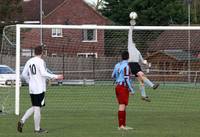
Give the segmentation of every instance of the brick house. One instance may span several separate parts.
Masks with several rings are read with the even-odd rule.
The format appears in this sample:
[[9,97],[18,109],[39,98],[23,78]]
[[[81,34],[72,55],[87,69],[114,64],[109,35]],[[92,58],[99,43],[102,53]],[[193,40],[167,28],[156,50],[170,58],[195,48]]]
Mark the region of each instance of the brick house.
[[[170,81],[188,81],[188,52],[181,50],[161,50],[152,54],[148,57],[146,59],[150,62],[152,67],[151,68],[149,75],[152,77],[150,78],[155,80]],[[197,79],[200,80],[199,78],[200,68],[200,59],[192,55],[191,54],[190,61],[190,78],[191,80],[196,82]]]
[[[181,50],[161,50],[152,54],[146,58],[149,62],[151,62],[153,69],[164,70],[178,70],[187,71],[188,67],[188,52]],[[191,54],[190,61],[191,65],[191,69],[195,71],[199,71],[200,59],[197,58],[192,55]]]
[[[64,54],[67,56],[86,56],[84,57],[92,56],[99,57],[104,55],[104,30],[77,30],[55,29],[42,29],[43,44],[47,46],[47,54],[50,56],[60,56]],[[51,24],[74,25],[105,25],[111,23],[109,20],[101,15],[91,7],[82,0],[54,0],[53,2],[50,0],[43,0],[44,15],[43,20],[43,24]],[[32,49],[36,46],[40,44],[40,29],[32,29],[22,33],[22,55],[28,56],[32,53]],[[24,10],[23,15],[24,13],[25,20],[38,20],[39,16],[39,0],[33,0],[24,4]],[[31,9],[32,6],[37,7]],[[33,9],[33,12],[29,11]]]
[[[179,31],[174,30],[170,30],[168,31],[163,31],[153,42],[149,43],[148,47],[148,57],[150,60],[151,58],[155,65],[156,64],[161,64],[167,61],[168,62],[172,61],[174,65],[175,63],[179,64],[181,60],[181,62],[186,62],[187,65],[188,59],[188,46],[190,46],[190,52],[191,58],[190,56],[191,61],[197,60],[195,61],[196,63],[199,61],[200,49],[200,31],[190,31],[190,45],[188,45],[188,31],[179,30]],[[178,65],[181,69],[185,70],[185,69],[184,65]],[[176,68],[178,68],[176,66],[172,65],[171,69]],[[196,70],[195,68],[192,69]],[[172,58],[173,60],[173,61],[171,60]],[[156,60],[155,58],[156,56]]]
[[[189,70],[191,75],[191,80],[193,80],[197,79],[197,74],[199,74],[200,70],[200,32],[198,31],[190,31],[190,45],[188,45],[188,31],[178,30],[179,31],[173,30],[167,30],[169,31],[164,31],[153,41],[148,44],[148,55],[146,58],[150,63],[151,61],[151,69],[154,71],[150,73],[156,75],[157,75],[157,79],[160,79],[164,81],[188,81],[189,74]],[[190,46],[190,55],[188,52],[188,46]]]
[[[156,52],[156,51],[165,50],[179,50],[188,51],[188,31],[186,30],[177,30],[179,31],[173,30],[167,30],[169,31],[164,31],[152,42],[149,45],[148,51],[150,54]],[[191,32],[190,30],[190,50],[193,55],[197,57],[200,55],[200,31],[196,31],[192,30]]]

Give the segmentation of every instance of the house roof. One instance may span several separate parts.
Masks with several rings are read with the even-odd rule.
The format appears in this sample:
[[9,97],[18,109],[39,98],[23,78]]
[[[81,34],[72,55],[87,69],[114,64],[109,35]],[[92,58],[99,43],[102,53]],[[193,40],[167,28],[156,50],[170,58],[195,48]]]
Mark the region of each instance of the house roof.
[[[16,18],[23,21],[39,21],[40,19],[40,0],[32,0],[28,2],[23,2],[22,8],[23,6],[23,11],[22,15],[18,15]],[[43,0],[43,17],[45,18],[52,14],[63,5],[70,2],[76,2],[73,0]],[[106,20],[109,20],[100,14],[100,13],[90,6],[83,0],[79,0],[79,2],[83,2],[87,8],[90,8],[91,10],[92,11],[99,16],[100,16]]]
[[[175,60],[183,61],[188,60],[189,55],[188,52],[180,50],[164,50],[163,53],[171,57],[177,59]],[[195,58],[195,57],[191,55],[190,58],[190,60],[195,60],[198,58]]]
[[[22,8],[23,6],[23,11],[22,15],[23,19],[22,20],[28,21],[39,20],[40,18],[40,0],[32,0],[28,2],[23,2]],[[53,10],[59,5],[66,0],[53,0],[53,3],[52,0],[42,0],[43,4],[42,3],[43,9],[43,14],[46,15],[48,14]]]
[[[172,58],[173,58],[178,61],[187,61],[189,56],[187,55],[189,55],[188,52],[181,50],[162,50],[160,51],[159,51],[149,56],[148,58],[152,58],[150,57],[155,56],[159,54],[159,53],[164,54]],[[200,60],[200,59],[195,57],[191,54],[190,56],[190,60],[193,61]]]
[[[157,39],[156,39],[152,42],[149,45],[148,51],[152,52],[160,50],[188,50],[189,45],[188,44],[188,37],[189,33],[186,29],[186,31],[182,30],[167,30],[169,31],[164,31],[159,35]],[[200,31],[196,31],[196,30],[194,31],[190,31],[190,43],[191,41],[190,47],[191,51],[200,51]]]

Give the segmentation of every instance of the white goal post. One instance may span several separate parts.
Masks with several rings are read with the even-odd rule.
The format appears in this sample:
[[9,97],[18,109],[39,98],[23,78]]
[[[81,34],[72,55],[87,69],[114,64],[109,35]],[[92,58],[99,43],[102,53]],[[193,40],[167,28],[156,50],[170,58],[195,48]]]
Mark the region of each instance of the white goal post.
[[[19,85],[20,81],[20,39],[21,29],[26,29],[24,28],[31,29],[50,29],[54,28],[63,29],[88,29],[107,30],[127,30],[127,31],[132,27],[128,26],[107,26],[89,25],[39,25],[23,24],[19,24],[17,25],[16,26],[16,77],[15,96],[15,114],[18,115],[19,115],[20,111],[20,83]],[[184,30],[188,31],[191,30],[200,30],[200,27],[198,26],[134,26],[134,30]]]

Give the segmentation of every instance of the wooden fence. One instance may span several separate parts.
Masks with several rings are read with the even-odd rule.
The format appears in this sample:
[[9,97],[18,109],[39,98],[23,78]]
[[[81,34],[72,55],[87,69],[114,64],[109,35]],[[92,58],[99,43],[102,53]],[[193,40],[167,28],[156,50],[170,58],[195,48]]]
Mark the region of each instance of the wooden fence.
[[[111,80],[111,74],[115,65],[119,60],[120,62],[120,57],[110,57],[90,58],[70,57],[45,57],[44,59],[46,62],[47,67],[54,73],[59,74],[64,74],[65,79],[72,80],[89,79],[98,80],[102,81]],[[164,72],[161,70],[154,71],[150,69],[150,73],[147,73],[147,76],[154,81],[167,82],[177,81],[178,82],[187,82],[188,78],[187,71],[174,71],[170,70]],[[15,56],[1,55],[0,53],[0,63],[3,64],[7,65],[13,68],[15,68]],[[200,81],[200,72],[196,71],[192,71],[191,74],[191,82],[199,83]],[[25,66],[24,65],[29,58],[30,57],[21,57],[20,62],[21,60],[21,66]],[[180,73],[183,72],[185,73]]]

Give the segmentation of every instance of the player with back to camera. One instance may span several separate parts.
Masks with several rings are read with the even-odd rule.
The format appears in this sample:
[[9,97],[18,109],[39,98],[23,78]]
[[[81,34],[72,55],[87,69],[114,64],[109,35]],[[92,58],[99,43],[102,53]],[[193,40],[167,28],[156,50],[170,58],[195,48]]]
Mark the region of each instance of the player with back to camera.
[[148,65],[148,64],[147,60],[144,60],[139,50],[137,49],[135,44],[132,39],[132,34],[133,26],[131,26],[130,30],[129,28],[128,44],[129,60],[128,60],[131,71],[132,74],[135,75],[135,76],[138,80],[140,84],[141,98],[143,100],[149,102],[151,101],[149,97],[146,94],[145,90],[145,86],[144,84],[148,85],[149,86],[154,89],[157,89],[159,86],[159,84],[155,83],[155,84],[150,81],[145,75],[142,71],[142,70],[139,63],[140,62],[146,65]]
[[57,75],[48,73],[46,69],[46,65],[43,59],[42,58],[43,54],[43,50],[42,46],[38,46],[34,49],[35,54],[36,55],[27,61],[23,70],[22,75],[26,81],[29,85],[29,92],[32,104],[32,105],[25,113],[19,122],[18,121],[17,129],[19,132],[23,132],[22,131],[23,126],[28,118],[33,114],[34,114],[34,132],[37,133],[48,133],[48,131],[40,127],[41,113],[41,107],[45,106],[45,101],[44,103],[45,98],[46,86],[46,80],[47,78],[58,79],[63,79],[63,75]]
[[115,91],[119,106],[118,111],[118,122],[119,126],[118,129],[121,130],[128,130],[133,128],[126,126],[126,108],[128,104],[129,97],[129,93],[133,94],[134,96],[135,91],[132,86],[131,84],[130,77],[130,71],[128,63],[129,54],[128,51],[125,51],[121,53],[122,61],[116,64],[113,71],[112,76],[113,79],[114,77],[116,84]]

